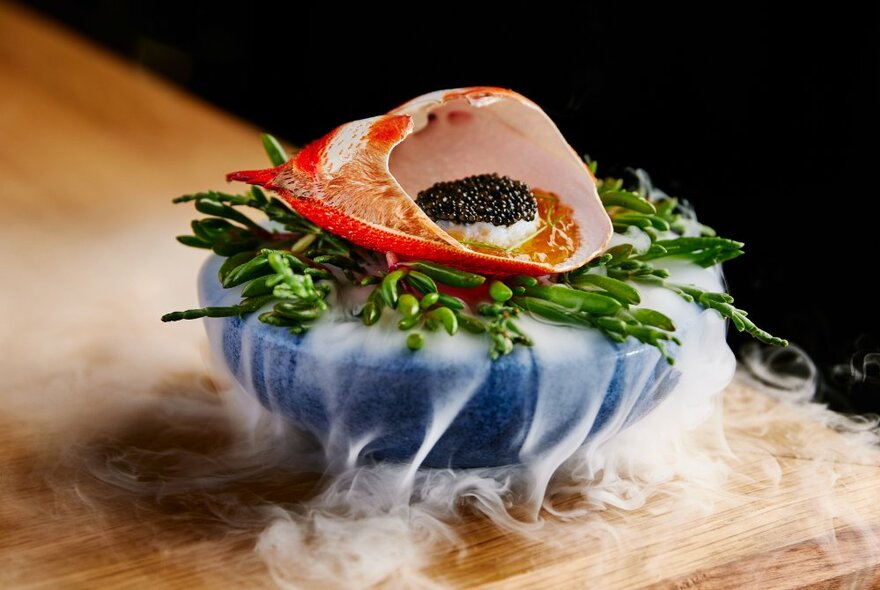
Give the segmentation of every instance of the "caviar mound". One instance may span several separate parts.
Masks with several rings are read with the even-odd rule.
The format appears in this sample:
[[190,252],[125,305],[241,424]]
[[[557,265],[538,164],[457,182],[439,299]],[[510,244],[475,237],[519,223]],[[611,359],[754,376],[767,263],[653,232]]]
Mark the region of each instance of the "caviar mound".
[[[389,114],[344,124],[302,149],[293,159],[276,168],[231,173],[226,178],[259,185],[276,192],[294,209],[314,223],[365,248],[395,253],[403,257],[426,259],[477,272],[499,275],[524,274],[539,276],[575,269],[599,254],[611,236],[612,224],[600,201],[592,175],[546,114],[531,101],[512,91],[487,87],[432,92],[402,105]],[[560,207],[553,207],[556,217],[540,218],[546,228],[538,247],[530,249],[482,248],[463,243],[435,222],[416,202],[418,194],[440,183],[488,174],[506,176],[560,200]]]
[[508,226],[520,220],[532,221],[537,213],[537,201],[528,186],[507,176],[500,177],[495,173],[470,176],[460,180],[437,183],[419,193],[416,202],[434,222],[441,220],[462,223],[487,222],[497,226]]

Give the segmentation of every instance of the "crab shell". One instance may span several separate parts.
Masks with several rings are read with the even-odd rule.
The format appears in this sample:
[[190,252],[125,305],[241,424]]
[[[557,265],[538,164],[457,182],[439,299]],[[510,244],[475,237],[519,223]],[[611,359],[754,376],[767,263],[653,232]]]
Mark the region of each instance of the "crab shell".
[[[256,184],[279,193],[290,206],[313,223],[360,246],[409,258],[430,260],[477,272],[498,275],[525,274],[539,276],[575,269],[602,252],[612,232],[612,224],[597,194],[594,178],[548,116],[535,103],[512,91],[488,86],[432,92],[411,100],[387,114],[344,124],[303,148],[293,159],[273,169],[233,172],[226,179]],[[415,202],[417,193],[437,183],[495,171],[554,194],[571,209],[579,232],[579,248],[556,266],[521,257],[498,256],[470,250],[436,225]]]

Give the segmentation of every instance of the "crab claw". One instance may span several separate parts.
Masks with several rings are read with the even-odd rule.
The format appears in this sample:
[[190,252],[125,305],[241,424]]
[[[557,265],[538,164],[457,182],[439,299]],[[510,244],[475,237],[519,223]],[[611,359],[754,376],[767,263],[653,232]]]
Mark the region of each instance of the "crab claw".
[[[491,86],[433,92],[409,101],[388,114],[344,124],[302,149],[292,160],[273,169],[233,172],[226,178],[259,185],[279,193],[292,208],[320,227],[369,249],[438,262],[477,272],[499,275],[526,274],[537,276],[562,272],[579,267],[602,252],[612,232],[612,224],[599,199],[593,177],[547,115],[537,105],[515,92]],[[519,180],[552,196],[566,217],[561,225],[549,218],[541,240],[532,240],[531,248],[486,248],[458,239],[434,221],[416,204],[415,196],[435,183],[495,172]]]

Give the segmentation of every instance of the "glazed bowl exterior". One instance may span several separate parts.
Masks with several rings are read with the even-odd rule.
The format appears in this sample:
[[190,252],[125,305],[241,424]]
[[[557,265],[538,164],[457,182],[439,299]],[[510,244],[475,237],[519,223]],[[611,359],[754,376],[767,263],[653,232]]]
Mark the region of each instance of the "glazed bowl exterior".
[[[304,335],[292,335],[285,329],[262,324],[254,313],[250,317],[208,318],[207,329],[214,353],[246,391],[255,396],[261,404],[320,441],[329,457],[340,454],[361,460],[416,461],[427,467],[488,467],[519,463],[562,446],[575,448],[596,438],[617,432],[643,417],[674,391],[683,373],[665,361],[655,348],[631,340],[617,345],[594,331],[542,325],[527,317],[522,320],[537,342],[532,348],[522,347],[492,362],[484,339],[468,335],[429,334],[424,348],[414,353],[403,346],[404,335],[391,324],[366,328],[355,316],[323,322]],[[223,290],[216,278],[221,259],[214,255],[203,267],[198,281],[202,305],[228,305],[238,300],[237,290]],[[691,306],[678,307],[679,334],[686,338],[709,338],[704,325],[722,321]]]

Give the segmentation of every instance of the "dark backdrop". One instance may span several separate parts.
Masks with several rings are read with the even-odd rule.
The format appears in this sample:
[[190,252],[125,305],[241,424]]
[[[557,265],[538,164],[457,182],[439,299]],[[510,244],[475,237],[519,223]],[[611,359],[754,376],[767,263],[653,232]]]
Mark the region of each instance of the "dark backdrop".
[[[839,408],[880,411],[880,367],[877,298],[873,282],[878,270],[877,144],[880,68],[880,29],[874,8],[846,14],[829,5],[818,11],[774,12],[737,3],[711,10],[659,6],[646,10],[621,2],[582,7],[583,16],[549,2],[521,3],[422,3],[416,17],[411,4],[342,10],[329,1],[307,11],[248,2],[224,9],[216,2],[139,2],[35,0],[29,3],[224,108],[292,142],[303,143],[346,121],[378,114],[418,94],[435,89],[469,85],[494,85],[515,88],[543,106],[576,148],[598,160],[604,173],[622,173],[628,165],[646,168],[659,186],[694,203],[703,221],[726,235],[746,242],[748,255],[725,266],[736,301],[761,325],[805,348],[824,372],[822,395]],[[348,56],[339,62],[325,52],[330,46]],[[746,340],[733,333],[732,344],[737,347]]]

